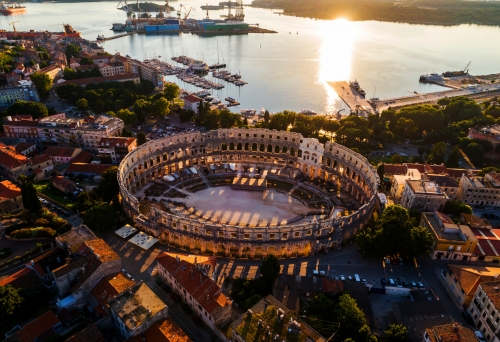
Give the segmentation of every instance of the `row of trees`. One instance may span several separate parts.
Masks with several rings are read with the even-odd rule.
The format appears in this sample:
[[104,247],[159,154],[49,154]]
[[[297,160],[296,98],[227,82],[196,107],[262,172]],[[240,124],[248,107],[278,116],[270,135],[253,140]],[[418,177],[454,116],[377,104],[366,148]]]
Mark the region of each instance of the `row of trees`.
[[97,77],[101,77],[102,75],[98,66],[96,66],[91,69],[81,70],[83,69],[77,69],[77,70],[67,67],[64,69],[63,74],[63,78],[66,80],[70,80],[86,78]]

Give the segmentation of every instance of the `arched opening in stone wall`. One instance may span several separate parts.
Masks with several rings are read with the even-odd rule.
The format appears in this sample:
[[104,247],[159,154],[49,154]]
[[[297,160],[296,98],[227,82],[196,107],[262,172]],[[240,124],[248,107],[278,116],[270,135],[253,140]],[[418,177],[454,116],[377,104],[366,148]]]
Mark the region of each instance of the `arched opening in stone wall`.
[[263,248],[259,246],[255,248],[255,258],[260,258],[262,257],[264,253],[263,252]]
[[277,254],[276,247],[272,246],[270,247],[268,247],[267,250],[267,255],[272,255],[277,256]]

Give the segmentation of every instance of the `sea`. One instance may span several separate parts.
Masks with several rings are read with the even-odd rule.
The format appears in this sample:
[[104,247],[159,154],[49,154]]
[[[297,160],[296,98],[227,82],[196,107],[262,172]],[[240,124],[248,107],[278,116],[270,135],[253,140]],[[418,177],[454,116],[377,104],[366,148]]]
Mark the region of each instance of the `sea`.
[[[473,25],[439,26],[371,21],[350,21],[348,17],[332,20],[318,20],[278,14],[279,10],[245,7],[245,22],[278,32],[274,34],[221,35],[211,38],[189,33],[174,35],[154,35],[136,34],[101,43],[109,53],[118,53],[142,60],[156,58],[177,65],[171,58],[175,56],[184,55],[203,60],[210,64],[224,61],[229,71],[240,74],[248,84],[241,87],[222,81],[226,88],[212,91],[214,96],[223,99],[229,96],[242,103],[231,110],[267,108],[271,113],[286,110],[300,111],[306,109],[326,114],[347,113],[348,108],[328,84],[328,81],[357,80],[367,93],[366,97],[391,98],[404,96],[414,91],[424,93],[443,90],[440,86],[419,83],[419,75],[464,69],[470,61],[469,72],[475,76],[500,72],[500,28],[496,27]],[[39,30],[62,31],[64,23],[69,23],[86,39],[95,40],[99,33],[107,37],[116,35],[111,29],[113,23],[125,23],[126,13],[118,8],[118,1],[97,2],[26,2],[27,13],[0,17],[0,29],[12,31],[12,21],[19,31]],[[169,1],[177,9],[181,4],[190,11],[189,18],[204,19],[208,13],[200,8],[207,0]],[[192,85],[181,81],[174,76],[168,76],[167,80],[176,82],[190,92],[200,90]],[[211,10],[208,14],[211,19],[220,19],[228,10]],[[161,0],[149,2],[164,4]],[[182,17],[187,12],[183,8]],[[219,4],[213,1],[207,4]]]

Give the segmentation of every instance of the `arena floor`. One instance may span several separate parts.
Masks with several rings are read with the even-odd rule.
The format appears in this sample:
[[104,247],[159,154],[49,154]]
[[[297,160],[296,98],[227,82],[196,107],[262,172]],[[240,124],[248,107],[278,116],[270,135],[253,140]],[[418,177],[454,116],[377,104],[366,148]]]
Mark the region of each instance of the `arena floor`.
[[195,208],[197,213],[202,215],[204,219],[218,221],[223,224],[240,225],[244,225],[249,224],[253,225],[281,224],[285,224],[290,219],[298,215],[307,213],[310,210],[299,201],[287,194],[276,192],[272,190],[260,191],[234,190],[228,187],[218,187],[205,189],[197,192],[184,199],[175,199],[185,202],[186,206]]

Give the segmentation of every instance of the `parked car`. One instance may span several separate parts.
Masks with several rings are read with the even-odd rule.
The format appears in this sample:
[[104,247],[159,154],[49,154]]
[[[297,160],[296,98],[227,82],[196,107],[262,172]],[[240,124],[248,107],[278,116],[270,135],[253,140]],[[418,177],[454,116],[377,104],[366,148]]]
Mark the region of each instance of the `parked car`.
[[411,283],[410,283],[412,288],[417,288],[417,283],[412,281]]
[[403,287],[402,284],[401,280],[398,278],[396,281],[396,285],[398,288],[402,288]]
[[353,280],[352,276],[349,275],[348,277],[348,281],[353,281]]
[[367,282],[366,278],[361,278],[361,282],[364,284],[367,284]]
[[482,342],[486,342],[486,340],[482,334],[479,330],[478,330],[474,332],[475,336],[477,337],[478,341]]
[[383,278],[382,277],[380,281],[383,288],[384,287],[387,285],[387,280]]
[[340,275],[340,280],[345,281],[346,279],[344,275]]
[[404,282],[403,280],[402,285],[404,288],[408,288],[409,287],[409,283],[405,281]]
[[417,287],[420,288],[424,288],[424,286],[422,282],[417,282]]

